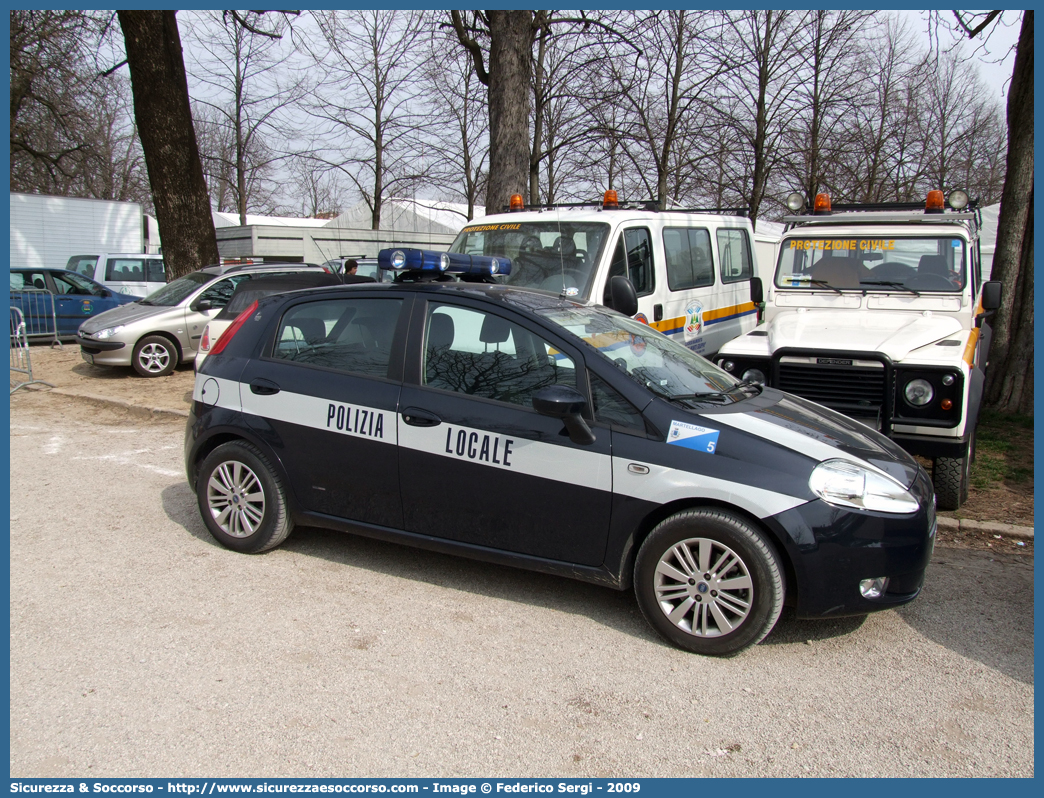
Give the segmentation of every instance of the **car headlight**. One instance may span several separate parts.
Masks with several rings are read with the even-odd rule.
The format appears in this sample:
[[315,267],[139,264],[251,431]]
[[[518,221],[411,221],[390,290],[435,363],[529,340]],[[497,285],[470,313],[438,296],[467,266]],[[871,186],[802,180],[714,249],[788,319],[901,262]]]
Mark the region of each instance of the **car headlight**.
[[845,460],[831,460],[820,463],[813,471],[809,480],[809,487],[814,493],[829,504],[882,512],[904,514],[916,512],[919,508],[919,503],[901,484],[886,476]]
[[749,382],[764,385],[766,384],[766,378],[764,372],[756,368],[750,368],[743,372],[741,379],[745,382]]
[[119,333],[124,329],[124,325],[119,325],[114,327],[104,329],[94,333],[89,336],[99,340],[103,340],[111,337]]
[[931,384],[927,380],[920,378],[911,380],[907,383],[904,389],[904,396],[907,402],[916,407],[922,407],[930,403],[934,396],[934,390]]

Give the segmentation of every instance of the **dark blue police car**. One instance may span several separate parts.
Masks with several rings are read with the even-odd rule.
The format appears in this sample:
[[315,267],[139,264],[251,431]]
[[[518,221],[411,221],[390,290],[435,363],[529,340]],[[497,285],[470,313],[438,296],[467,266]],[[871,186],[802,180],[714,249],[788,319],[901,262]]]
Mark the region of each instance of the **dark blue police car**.
[[281,544],[295,524],[333,528],[430,549],[567,576],[622,589],[632,586],[651,626],[676,645],[703,654],[732,654],[766,637],[786,602],[803,618],[862,614],[912,601],[921,589],[936,530],[933,484],[922,468],[886,437],[835,412],[770,388],[738,381],[683,346],[620,313],[549,294],[496,284],[490,274],[511,268],[505,260],[400,250],[381,252],[382,266],[398,270],[395,282],[312,289],[264,298],[243,312],[215,345],[197,375],[185,446],[187,472],[206,525],[219,543],[241,552],[260,552]]

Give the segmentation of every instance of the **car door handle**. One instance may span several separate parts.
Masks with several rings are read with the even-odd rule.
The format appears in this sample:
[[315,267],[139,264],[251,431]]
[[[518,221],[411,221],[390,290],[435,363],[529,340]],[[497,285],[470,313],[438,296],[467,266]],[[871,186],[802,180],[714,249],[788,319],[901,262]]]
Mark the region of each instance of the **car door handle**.
[[262,378],[258,378],[250,381],[250,388],[252,393],[259,395],[273,395],[280,392],[280,387],[271,381]]
[[402,415],[404,422],[412,426],[425,427],[432,427],[441,424],[441,418],[434,414],[414,407],[410,407],[402,411]]
[[654,307],[654,321],[658,322],[662,321],[664,313],[662,304],[655,304]]

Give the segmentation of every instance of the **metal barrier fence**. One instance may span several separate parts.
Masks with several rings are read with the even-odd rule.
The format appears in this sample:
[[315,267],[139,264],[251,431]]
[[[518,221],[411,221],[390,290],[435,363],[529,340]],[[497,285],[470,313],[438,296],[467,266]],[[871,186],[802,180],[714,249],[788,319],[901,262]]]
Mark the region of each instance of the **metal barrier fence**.
[[25,323],[27,339],[50,339],[52,348],[56,343],[61,349],[62,345],[58,335],[57,322],[57,305],[54,294],[46,289],[24,288],[17,291],[11,291],[11,307],[20,309]]
[[[54,387],[51,383],[35,379],[33,375],[25,320],[21,309],[17,307],[10,307],[10,335],[11,347],[10,366],[11,376],[10,380],[11,386],[10,391],[11,395],[20,388],[32,384],[41,384]],[[25,380],[19,375],[25,375]]]

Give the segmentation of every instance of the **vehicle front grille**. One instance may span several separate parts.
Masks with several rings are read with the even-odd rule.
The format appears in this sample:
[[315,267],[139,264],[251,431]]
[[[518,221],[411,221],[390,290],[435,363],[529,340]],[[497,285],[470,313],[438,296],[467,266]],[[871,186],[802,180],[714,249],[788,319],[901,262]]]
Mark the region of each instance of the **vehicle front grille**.
[[789,362],[788,357],[780,361],[778,388],[823,405],[862,421],[875,418],[879,427],[886,396],[886,371],[883,364],[863,365],[828,365],[815,362],[817,358],[801,358],[802,362]]

